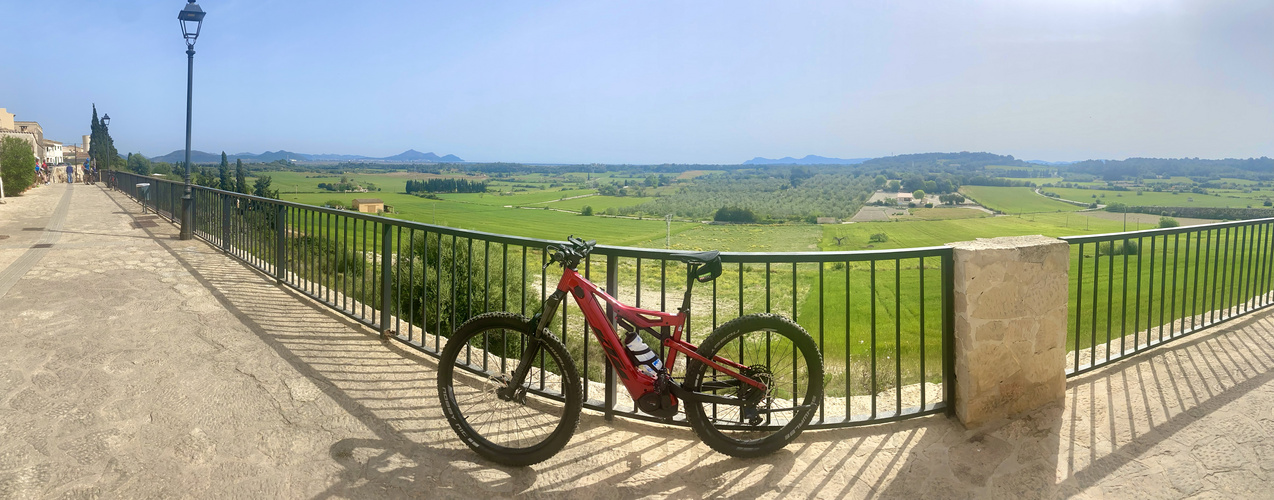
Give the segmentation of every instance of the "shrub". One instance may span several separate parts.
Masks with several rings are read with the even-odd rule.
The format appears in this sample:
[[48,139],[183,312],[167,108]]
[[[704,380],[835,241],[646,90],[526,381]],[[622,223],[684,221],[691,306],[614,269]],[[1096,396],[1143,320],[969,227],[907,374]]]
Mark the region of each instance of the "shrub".
[[23,192],[35,182],[35,158],[29,143],[16,137],[9,136],[0,141],[0,175],[3,179],[5,196],[16,196]]
[[1161,216],[1159,222],[1159,228],[1170,228],[1179,226],[1179,222],[1174,218],[1163,216]]
[[327,206],[338,209],[344,209],[345,205],[342,201],[334,199],[325,202],[324,205]]
[[745,208],[731,207],[723,207],[714,214],[714,220],[720,222],[752,223],[756,221],[756,215],[750,210]]
[[592,216],[593,214],[593,209],[590,205],[586,205],[582,208],[581,212],[581,216]]
[[874,233],[869,238],[869,243],[885,242],[889,240],[886,233]]
[[923,206],[926,208],[932,208],[935,206],[931,203],[927,203]]
[[1136,241],[1132,240],[1126,240],[1119,245],[1115,246],[1113,242],[1103,242],[1098,244],[1097,251],[1097,256],[1108,255],[1135,255],[1139,253],[1139,247]]

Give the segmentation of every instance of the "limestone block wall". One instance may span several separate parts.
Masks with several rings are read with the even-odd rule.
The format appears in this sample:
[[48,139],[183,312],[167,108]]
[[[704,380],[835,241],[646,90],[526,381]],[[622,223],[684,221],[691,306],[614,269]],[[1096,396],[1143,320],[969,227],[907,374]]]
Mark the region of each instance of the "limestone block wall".
[[969,428],[997,419],[1012,416],[1064,398],[1066,379],[1065,372],[1069,245],[1061,240],[1042,236],[1026,236],[985,239],[949,244],[953,247],[956,416]]

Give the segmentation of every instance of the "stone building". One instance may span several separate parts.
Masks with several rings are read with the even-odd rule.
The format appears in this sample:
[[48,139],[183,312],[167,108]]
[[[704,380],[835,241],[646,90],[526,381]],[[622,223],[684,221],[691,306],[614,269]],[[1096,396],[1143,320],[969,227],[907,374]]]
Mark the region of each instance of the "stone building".
[[64,164],[64,150],[61,142],[50,140],[44,140],[44,146],[45,152],[44,161],[52,165]]
[[0,137],[10,136],[19,138],[29,143],[37,162],[45,161],[44,141],[42,129],[37,122],[25,121],[16,121],[14,114],[8,112],[6,108],[0,108]]
[[385,209],[385,203],[380,199],[376,199],[353,199],[352,208],[357,211],[367,213],[382,213]]

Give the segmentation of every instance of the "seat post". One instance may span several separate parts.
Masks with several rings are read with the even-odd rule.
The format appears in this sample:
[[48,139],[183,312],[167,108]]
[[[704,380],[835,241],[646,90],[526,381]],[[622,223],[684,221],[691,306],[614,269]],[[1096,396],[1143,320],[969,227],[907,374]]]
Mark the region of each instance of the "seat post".
[[688,311],[690,308],[691,294],[695,280],[695,272],[699,266],[695,265],[690,265],[688,269],[687,278],[687,282],[682,305],[679,310],[682,311]]

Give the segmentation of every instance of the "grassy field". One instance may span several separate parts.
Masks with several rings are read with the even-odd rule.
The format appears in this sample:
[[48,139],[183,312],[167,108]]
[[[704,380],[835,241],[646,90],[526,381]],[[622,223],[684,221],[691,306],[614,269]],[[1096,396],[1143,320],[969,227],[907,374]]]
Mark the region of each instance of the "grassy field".
[[1018,187],[962,186],[960,191],[980,204],[988,208],[1002,212],[1015,214],[1028,213],[1073,211],[1082,210],[1082,207],[1050,199],[1034,193],[1032,188]]
[[1243,208],[1250,206],[1254,208],[1263,208],[1263,202],[1267,197],[1274,198],[1274,191],[1256,191],[1245,193],[1235,190],[1209,190],[1209,194],[1179,193],[1144,191],[1139,195],[1133,191],[1063,188],[1048,188],[1047,191],[1054,192],[1063,198],[1084,202],[1096,202],[1101,204],[1124,203],[1131,206],[1214,207]]
[[893,221],[927,221],[961,219],[970,219],[990,217],[992,215],[982,210],[942,206],[932,208],[913,208],[908,210],[908,215],[900,215],[890,216]]
[[[1072,213],[1045,213],[1022,216],[1003,216],[984,218],[945,220],[892,222],[865,222],[861,223],[823,226],[823,234],[820,249],[830,251],[897,249],[940,245],[952,242],[999,236],[1015,236],[1041,234],[1048,236],[1060,236],[1116,232],[1122,229],[1122,222],[1094,218]],[[870,236],[879,233],[885,233],[887,242],[870,242]],[[841,245],[836,244],[836,237],[843,238]]]
[[560,209],[576,211],[581,211],[584,206],[590,206],[597,214],[609,208],[617,208],[638,205],[655,199],[651,197],[642,197],[628,196],[622,197],[597,195],[545,203],[549,207]]
[[[587,217],[550,210],[513,208],[492,204],[458,202],[449,200],[432,200],[404,194],[379,193],[374,196],[380,198],[397,211],[391,217],[446,226],[508,235],[557,240],[561,240],[572,234],[612,245],[632,245],[662,237],[667,230],[664,221],[623,220],[600,217]],[[320,206],[334,195],[324,193],[301,195],[282,194],[283,200]],[[689,223],[673,222],[674,227],[679,229]],[[490,195],[486,198],[502,198]]]

